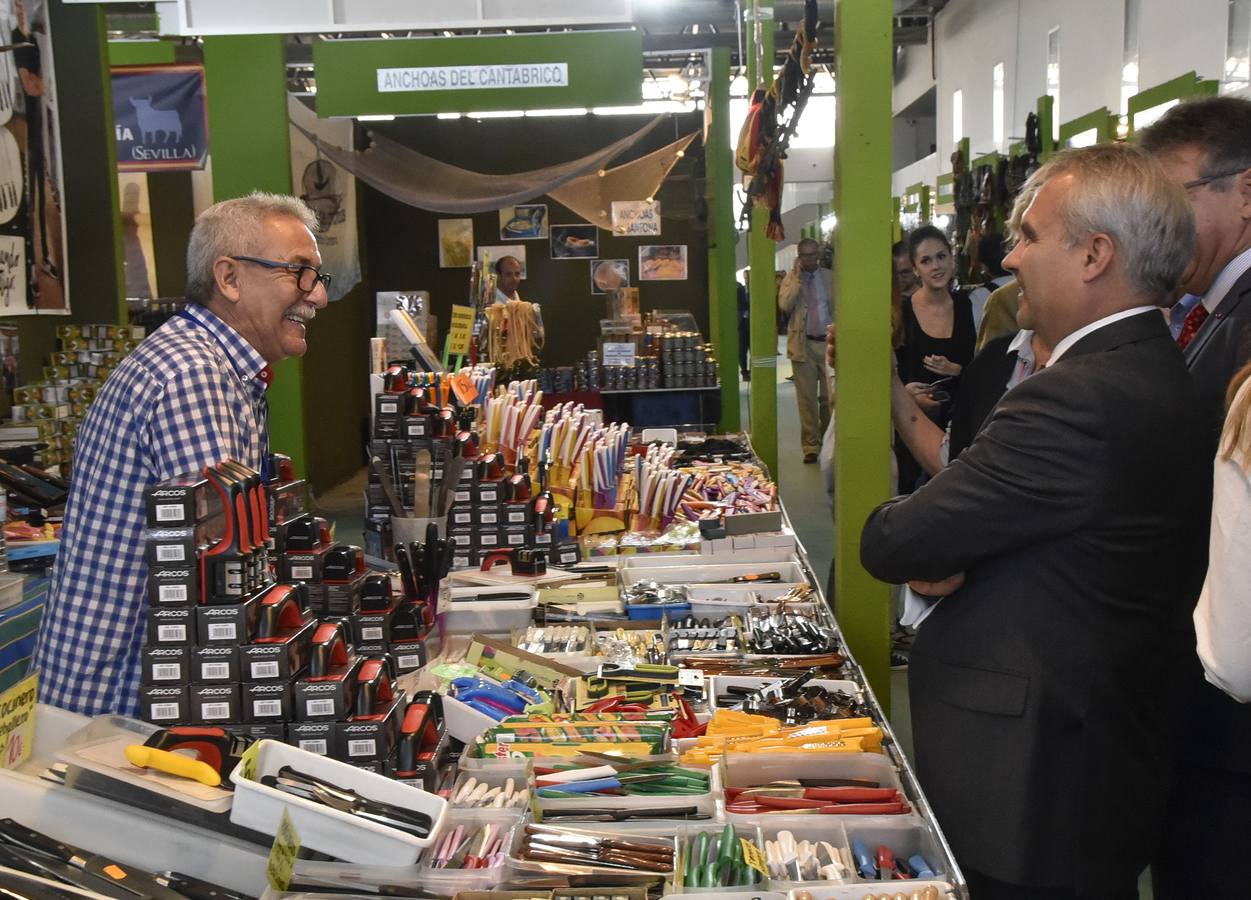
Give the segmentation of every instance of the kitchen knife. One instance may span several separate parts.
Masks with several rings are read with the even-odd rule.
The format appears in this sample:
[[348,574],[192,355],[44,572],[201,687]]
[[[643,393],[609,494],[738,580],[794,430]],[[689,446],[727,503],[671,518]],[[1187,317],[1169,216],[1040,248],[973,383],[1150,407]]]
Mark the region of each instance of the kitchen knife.
[[135,895],[123,888],[117,887],[66,863],[27,849],[0,843],[0,865],[12,869],[56,881],[60,881],[119,900],[133,900]]
[[230,890],[214,883],[182,873],[171,871],[156,873],[156,880],[191,900],[256,900],[249,895]]
[[186,900],[183,895],[162,885],[150,874],[64,843],[24,826],[10,818],[0,819],[0,837],[10,842],[51,856],[93,875],[103,878],[116,886],[125,888],[135,895],[156,900]]

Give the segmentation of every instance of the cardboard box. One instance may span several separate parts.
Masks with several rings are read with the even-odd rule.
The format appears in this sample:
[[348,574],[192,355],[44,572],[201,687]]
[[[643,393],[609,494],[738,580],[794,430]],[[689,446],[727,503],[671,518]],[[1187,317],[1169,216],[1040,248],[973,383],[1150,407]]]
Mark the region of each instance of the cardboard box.
[[242,680],[239,660],[236,647],[229,645],[210,645],[191,648],[190,680],[197,683],[213,683],[238,682]]
[[286,743],[308,752],[330,757],[335,745],[335,731],[338,723],[330,721],[319,721],[317,722],[292,722],[287,725]]
[[483,551],[488,551],[499,548],[502,544],[502,539],[501,530],[496,527],[483,527],[477,529],[474,534],[476,546]]
[[208,517],[214,505],[220,507],[220,500],[203,475],[197,474],[171,480],[148,487],[144,492],[147,525],[156,528],[169,528],[191,526]]
[[181,606],[186,607],[198,605],[200,598],[200,586],[198,564],[194,561],[188,565],[170,566],[154,566],[149,569],[146,592],[149,605],[155,607]]
[[196,643],[196,607],[150,607],[147,611],[147,642],[148,646],[191,645]]
[[530,531],[527,525],[512,525],[504,528],[501,532],[502,546],[512,548],[519,548],[529,545]]
[[190,654],[192,649],[187,646],[169,646],[155,645],[144,647],[141,653],[141,683],[145,685],[156,685],[185,684],[191,680]]
[[448,521],[449,526],[453,529],[463,529],[468,528],[474,524],[476,509],[471,505],[455,505],[449,508]]
[[499,504],[494,502],[489,504],[476,504],[472,507],[473,515],[473,524],[480,527],[497,527],[502,524],[502,517]]
[[196,563],[197,537],[195,528],[179,528],[177,529],[149,529],[145,534],[145,559],[149,566],[192,566]]
[[294,684],[295,719],[300,722],[315,721],[332,721],[345,718],[352,712],[357,671],[363,662],[361,657],[353,657],[346,665],[335,667],[329,674],[315,678],[300,678]]
[[240,645],[237,652],[242,680],[249,682],[263,682],[288,681],[298,675],[307,663],[311,639],[317,627],[317,619],[310,614],[298,629],[287,630],[263,642]]
[[145,721],[162,725],[191,722],[191,710],[189,700],[189,691],[188,686],[150,685],[140,687],[140,698],[141,718]]
[[203,606],[196,607],[196,623],[197,643],[202,646],[213,644],[220,645],[237,645],[249,642],[254,632],[259,610],[261,594],[258,592],[238,603]]
[[245,683],[242,687],[242,720],[250,723],[265,722],[288,721],[293,718],[293,697],[291,683],[287,681]]
[[498,479],[488,481],[480,481],[474,488],[474,497],[473,501],[475,505],[490,506],[497,505],[502,497],[502,482]]
[[363,762],[382,762],[393,757],[404,708],[403,693],[398,691],[382,712],[366,717],[353,716],[342,722],[336,723],[335,735],[336,745],[334,753],[335,758],[356,764]]
[[529,524],[530,505],[528,501],[508,501],[501,504],[501,517],[503,525],[507,527]]
[[284,723],[275,722],[271,723],[254,723],[238,724],[231,727],[231,731],[240,734],[249,736],[257,740],[267,739],[285,742],[287,728]]
[[194,685],[189,689],[192,721],[210,724],[227,724],[242,721],[242,712],[240,704],[240,689],[237,683],[231,684],[206,684]]
[[[353,643],[358,645],[367,644],[386,644],[390,642],[391,624],[394,607],[384,612],[368,613],[356,613],[350,617]],[[358,652],[364,653],[358,648]]]
[[326,552],[334,545],[326,543],[310,551],[291,551],[277,555],[276,571],[278,582],[295,582],[318,583],[322,582],[322,566]]

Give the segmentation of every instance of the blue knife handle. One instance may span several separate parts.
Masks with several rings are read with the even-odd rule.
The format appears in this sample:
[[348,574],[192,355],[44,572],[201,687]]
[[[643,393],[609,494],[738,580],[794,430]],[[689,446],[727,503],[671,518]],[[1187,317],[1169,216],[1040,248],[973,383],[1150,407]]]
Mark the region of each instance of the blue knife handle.
[[[549,786],[562,792],[585,793],[620,788],[623,784],[615,778],[604,778],[579,781],[565,782]],[[540,796],[545,788],[540,790]]]
[[920,879],[931,879],[937,876],[928,862],[919,854],[908,857],[908,863],[917,873],[916,877]]
[[867,879],[876,880],[878,876],[878,869],[874,857],[862,840],[857,839],[852,842],[852,849],[860,875]]

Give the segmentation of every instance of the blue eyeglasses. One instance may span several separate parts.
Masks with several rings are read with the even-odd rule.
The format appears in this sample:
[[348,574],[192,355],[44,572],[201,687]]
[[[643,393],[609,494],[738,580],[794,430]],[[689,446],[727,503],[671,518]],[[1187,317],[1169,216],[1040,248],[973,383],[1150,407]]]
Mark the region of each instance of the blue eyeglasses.
[[332,280],[332,275],[328,273],[323,273],[317,268],[306,264],[290,263],[248,256],[229,256],[230,259],[249,262],[270,269],[278,269],[290,271],[295,274],[297,287],[302,293],[311,293],[319,282],[328,290]]

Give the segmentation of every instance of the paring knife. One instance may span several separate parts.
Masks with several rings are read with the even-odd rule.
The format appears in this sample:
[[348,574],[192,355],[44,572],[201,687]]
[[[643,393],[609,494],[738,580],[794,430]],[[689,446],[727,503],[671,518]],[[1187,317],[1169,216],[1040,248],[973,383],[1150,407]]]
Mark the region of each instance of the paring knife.
[[159,883],[151,874],[58,841],[42,833],[29,828],[9,818],[0,819],[0,837],[10,843],[46,854],[91,874],[107,880],[113,885],[127,889],[131,894],[155,900],[186,900],[183,895]]

